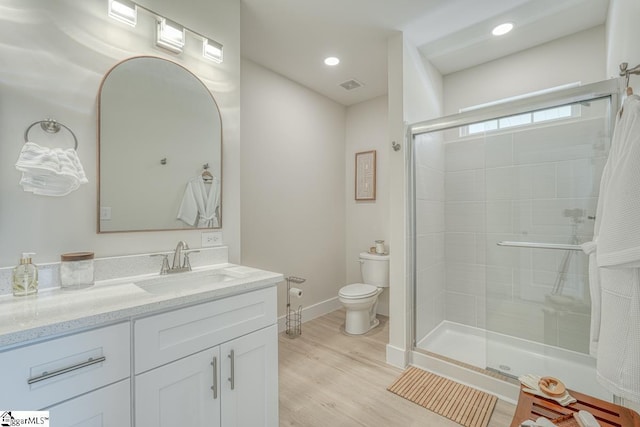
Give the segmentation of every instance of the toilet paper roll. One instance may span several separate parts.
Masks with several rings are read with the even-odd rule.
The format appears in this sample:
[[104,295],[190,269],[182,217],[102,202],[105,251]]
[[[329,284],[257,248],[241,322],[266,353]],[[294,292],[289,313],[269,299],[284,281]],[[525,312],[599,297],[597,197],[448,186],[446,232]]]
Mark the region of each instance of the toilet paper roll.
[[291,288],[289,291],[290,296],[295,298],[299,298],[301,297],[303,293],[301,289],[297,288]]

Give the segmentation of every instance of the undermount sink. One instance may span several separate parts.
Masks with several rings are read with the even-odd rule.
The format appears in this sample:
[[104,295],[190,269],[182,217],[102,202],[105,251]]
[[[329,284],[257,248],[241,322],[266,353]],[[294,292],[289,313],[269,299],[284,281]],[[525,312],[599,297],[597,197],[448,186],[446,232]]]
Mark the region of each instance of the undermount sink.
[[200,272],[188,272],[151,278],[135,282],[134,284],[145,291],[154,294],[163,294],[184,292],[203,291],[207,289],[214,289],[220,284],[245,277],[243,273],[233,272],[224,269],[220,270],[215,270]]

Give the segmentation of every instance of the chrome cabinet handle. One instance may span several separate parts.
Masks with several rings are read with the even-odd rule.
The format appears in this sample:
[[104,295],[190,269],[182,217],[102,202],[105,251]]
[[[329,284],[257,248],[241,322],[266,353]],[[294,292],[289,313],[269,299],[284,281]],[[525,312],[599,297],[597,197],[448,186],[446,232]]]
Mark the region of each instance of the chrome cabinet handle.
[[234,362],[235,364],[234,350],[231,350],[229,355],[228,356],[230,359],[230,370],[231,376],[227,379],[230,381],[231,385],[231,390],[234,390],[235,382],[235,375],[234,370],[235,372]]
[[106,357],[103,356],[95,359],[90,357],[87,361],[78,364],[63,368],[50,372],[45,371],[41,375],[34,377],[28,379],[27,382],[29,385],[45,380],[83,368],[89,366],[106,361]]
[[217,363],[217,357],[214,357],[211,363],[213,367],[213,384],[211,388],[213,391],[213,400],[217,399],[218,393],[218,389],[217,382],[218,384]]

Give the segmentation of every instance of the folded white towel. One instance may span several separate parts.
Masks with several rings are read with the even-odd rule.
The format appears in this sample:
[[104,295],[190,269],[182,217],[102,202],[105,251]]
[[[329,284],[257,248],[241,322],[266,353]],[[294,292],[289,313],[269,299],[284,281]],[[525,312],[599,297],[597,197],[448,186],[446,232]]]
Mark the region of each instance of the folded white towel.
[[20,182],[24,190],[35,194],[51,196],[64,196],[77,189],[80,185],[88,182],[77,153],[74,149],[50,148],[43,147],[31,142],[26,142],[23,147],[16,163],[16,169],[23,172]]
[[566,391],[562,395],[558,396],[552,396],[547,394],[540,389],[539,384],[541,377],[536,375],[530,374],[519,376],[518,380],[526,387],[522,390],[527,393],[537,395],[545,398],[554,400],[560,404],[560,405],[565,406],[578,401],[573,397]]
[[520,424],[521,427],[555,427],[557,426],[547,419],[543,417],[539,417],[536,421],[528,420],[525,421]]

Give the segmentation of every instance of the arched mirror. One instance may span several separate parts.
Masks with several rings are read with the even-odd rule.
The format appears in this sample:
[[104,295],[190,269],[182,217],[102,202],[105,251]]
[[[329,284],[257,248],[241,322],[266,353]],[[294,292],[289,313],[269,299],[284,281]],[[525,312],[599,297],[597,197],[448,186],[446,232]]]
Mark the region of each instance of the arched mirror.
[[221,227],[222,151],[222,126],[220,112],[214,99],[207,87],[189,70],[173,62],[155,57],[134,57],[118,63],[104,77],[98,97],[98,135],[99,157],[98,232],[149,231]]

